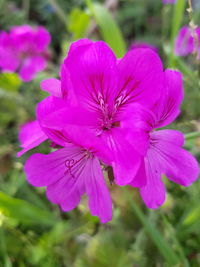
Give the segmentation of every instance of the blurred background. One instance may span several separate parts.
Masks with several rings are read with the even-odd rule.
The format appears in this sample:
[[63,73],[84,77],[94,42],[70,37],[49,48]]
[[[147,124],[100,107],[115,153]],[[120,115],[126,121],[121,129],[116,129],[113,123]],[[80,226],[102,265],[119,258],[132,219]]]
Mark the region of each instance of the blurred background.
[[180,28],[184,25],[200,25],[200,0],[192,0],[193,12],[188,13],[187,8],[190,1],[178,0],[176,4],[163,4],[161,0],[109,0],[105,1],[73,0],[0,0],[0,30],[8,31],[14,25],[28,24],[33,26],[42,25],[50,32],[52,39],[50,46],[48,66],[30,82],[23,83],[16,73],[0,73],[0,267],[22,267],[26,266],[49,267],[125,267],[200,266],[200,180],[196,182],[189,188],[182,187],[164,179],[168,191],[166,203],[157,210],[148,210],[141,201],[137,189],[129,188],[122,189],[114,185],[110,186],[113,200],[113,220],[105,225],[99,224],[98,218],[90,216],[87,206],[87,199],[84,197],[78,208],[68,213],[62,213],[57,206],[47,201],[44,188],[34,188],[26,182],[23,170],[23,164],[28,157],[35,152],[48,153],[50,149],[46,142],[20,158],[16,158],[16,154],[19,150],[18,133],[21,125],[28,121],[35,119],[35,108],[37,103],[48,95],[39,89],[40,80],[51,77],[59,77],[60,64],[67,53],[70,43],[81,38],[90,38],[94,40],[103,40],[107,42],[119,58],[134,44],[147,43],[155,47],[162,59],[165,68],[169,67],[180,70],[184,76],[185,99],[182,108],[182,112],[178,119],[169,127],[183,131],[186,138],[185,147],[200,160],[200,62],[193,53],[185,57],[178,57],[174,55],[174,42]]

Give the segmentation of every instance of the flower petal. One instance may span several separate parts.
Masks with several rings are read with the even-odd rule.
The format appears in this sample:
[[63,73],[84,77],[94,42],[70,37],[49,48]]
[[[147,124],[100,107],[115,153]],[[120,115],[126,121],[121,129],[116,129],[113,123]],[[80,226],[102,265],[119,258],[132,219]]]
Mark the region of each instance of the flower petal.
[[71,81],[73,85],[73,89],[76,95],[79,100],[79,104],[89,109],[90,111],[101,112],[106,109],[112,109],[117,83],[116,62],[116,58],[114,54],[110,48],[102,41],[98,41],[98,42],[87,45],[83,45],[76,48],[75,53],[71,53],[69,57],[67,57],[64,63],[66,68],[70,73]]
[[92,44],[93,42],[91,40],[87,39],[81,39],[77,41],[72,43],[70,46],[68,53],[68,56],[70,56],[76,49],[81,47],[84,46],[85,46],[86,49],[87,47],[87,46]]
[[101,222],[101,223],[105,223],[111,220],[112,218],[112,201],[104,179],[101,167],[99,162],[97,158],[92,158],[88,163],[85,172],[84,176],[88,178],[86,180],[85,178],[86,194],[88,195],[89,199],[88,205],[92,215],[95,216],[95,215],[99,217]]
[[105,142],[110,150],[110,154],[112,158],[112,165],[114,172],[115,180],[116,184],[120,185],[121,186],[128,184],[132,181],[136,174],[139,168],[141,161],[142,156],[138,153],[132,145],[127,141],[125,137],[126,135],[126,131],[122,129],[112,129],[111,133],[104,134],[102,137]]
[[134,187],[142,187],[146,186],[147,182],[146,172],[145,167],[145,163],[143,159],[141,162],[141,164],[139,168],[137,173],[134,178],[130,183],[129,185],[133,186]]
[[176,130],[169,129],[166,129],[162,130],[156,131],[151,134],[152,137],[156,139],[160,139],[167,142],[173,143],[175,145],[179,146],[183,146],[184,144],[184,135],[180,132]]
[[44,132],[42,130],[38,122],[39,121],[34,121],[24,124],[20,131],[19,138],[21,145],[21,147],[24,149],[17,153],[18,158],[19,157],[22,156],[24,153],[33,148],[37,146],[44,141],[48,139],[48,138]]
[[[61,76],[61,88],[63,97],[68,99],[69,103],[74,105],[77,104],[77,98],[74,91],[73,90],[72,82],[71,81],[70,72],[65,63],[61,66],[60,78]],[[77,51],[75,50],[84,46],[86,50],[87,49],[89,45],[93,43],[91,40],[87,39],[81,39],[71,44],[68,52],[68,56],[67,57],[73,56],[74,51]]]
[[42,52],[46,49],[49,44],[51,40],[51,35],[49,33],[44,27],[40,26],[33,32],[34,36],[34,42],[35,48],[37,52]]
[[87,110],[80,107],[75,107],[67,106],[69,107],[62,108],[54,112],[53,112],[46,116],[42,122],[43,127],[53,128],[52,129],[60,130],[64,128],[69,124],[74,124],[81,126],[94,126],[92,127],[98,126],[97,114],[95,112],[91,112]]
[[183,89],[182,76],[180,72],[167,69],[165,72],[165,89],[159,100],[154,107],[153,110],[156,116],[156,125],[155,125],[157,128],[165,126],[172,122],[179,115],[180,111],[180,105],[183,99]]
[[27,82],[33,79],[36,73],[40,71],[41,71],[46,68],[46,61],[44,57],[40,56],[33,56],[31,57],[27,57],[24,61],[20,71],[19,74],[23,81]]
[[49,138],[51,140],[57,144],[61,146],[66,146],[64,145],[70,141],[66,139],[66,138],[62,133],[61,131],[56,130],[52,127],[53,128],[49,127],[49,129],[46,125],[44,128],[44,123],[43,123],[48,115],[56,111],[65,107],[66,107],[66,102],[64,99],[52,96],[50,96],[40,102],[37,107],[36,113],[37,119],[42,129]]
[[[28,182],[34,186],[40,186],[38,187],[47,186],[53,184],[58,181],[64,177],[72,177],[71,173],[70,166],[81,158],[83,153],[80,148],[72,144],[68,144],[66,148],[60,149],[56,151],[52,152],[47,155],[39,154],[40,153],[34,154],[26,161],[25,166],[25,170],[27,177]],[[77,168],[77,163],[76,166]]]
[[90,155],[86,151],[79,147],[69,144],[67,148],[60,149],[47,155],[37,154],[32,155],[27,161],[25,165],[25,170],[29,183],[35,186],[47,186],[47,196],[50,201],[61,206],[63,211],[69,211],[77,206],[85,191],[89,198],[89,206],[92,215],[98,215],[102,224],[112,219],[112,204],[108,189],[104,180],[100,164],[97,158]]
[[50,79],[43,80],[40,85],[42,89],[43,90],[47,92],[49,92],[49,94],[57,97],[62,97],[61,88],[61,84],[60,80],[53,78],[48,78]]
[[150,49],[135,49],[130,51],[120,60],[118,64],[119,76],[120,79],[118,87],[118,94],[116,98],[116,102],[119,108],[131,103],[136,102],[143,104],[148,107],[151,107],[159,97],[162,91],[164,77],[162,63],[159,57],[155,52]]
[[0,67],[5,71],[16,71],[20,64],[19,54],[13,46],[13,42],[12,39],[9,34],[3,31],[0,34]]
[[192,33],[190,27],[186,26],[183,26],[180,30],[176,39],[175,44],[175,54],[179,56],[185,56],[193,52],[194,50],[194,36],[193,38]]
[[157,152],[153,149],[149,149],[146,157],[145,158],[146,182],[147,181],[146,185],[144,187],[140,188],[140,193],[143,200],[148,208],[155,209],[162,205],[164,203],[165,199],[165,188],[163,183],[161,179],[161,170],[159,164],[159,160]]
[[[192,184],[198,177],[199,173],[199,169],[198,164],[196,160],[189,152],[185,150],[180,147],[180,143],[176,142],[171,142],[172,138],[171,136],[168,142],[167,137],[168,132],[166,132],[166,136],[162,132],[160,135],[160,131],[156,131],[158,132],[151,134],[155,141],[154,148],[159,155],[159,159],[163,174],[164,172],[168,178],[176,183],[184,186],[188,186]],[[177,132],[172,140],[177,140]]]

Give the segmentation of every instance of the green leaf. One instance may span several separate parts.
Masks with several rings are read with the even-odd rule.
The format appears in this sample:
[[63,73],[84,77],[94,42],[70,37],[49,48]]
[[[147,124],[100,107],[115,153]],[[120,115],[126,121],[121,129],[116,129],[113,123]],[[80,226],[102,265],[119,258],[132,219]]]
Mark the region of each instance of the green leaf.
[[142,224],[144,228],[149,235],[151,239],[157,247],[162,256],[164,257],[167,262],[170,266],[173,266],[180,262],[180,260],[169,244],[167,243],[161,234],[157,229],[155,225],[150,221],[149,221],[147,215],[146,217],[137,205],[133,200],[131,195],[128,191],[127,189],[123,188],[121,189],[125,191],[124,192],[125,196],[129,202],[135,214]]
[[194,208],[190,210],[190,211],[185,217],[182,223],[183,226],[188,226],[196,223],[197,221],[199,224],[200,220],[200,207],[199,205]]
[[79,39],[84,37],[86,30],[88,27],[90,20],[90,16],[81,10],[77,8],[74,8],[71,12],[69,17],[69,21],[68,28],[71,33],[73,33],[74,36],[72,37],[75,39]]
[[184,14],[186,2],[185,0],[177,0],[176,4],[174,6],[173,16],[172,20],[171,29],[171,48],[169,60],[169,67],[175,67],[174,64],[174,42],[179,30],[180,29]]
[[48,212],[33,205],[24,200],[19,199],[11,197],[2,192],[0,192],[0,206],[1,214],[2,212],[5,216],[10,217],[19,221],[26,224],[38,224],[51,225],[56,222],[55,218],[52,213]]
[[200,132],[193,132],[185,134],[185,138],[186,140],[195,139],[198,137],[200,137]]
[[105,42],[109,43],[108,44],[113,50],[118,58],[122,57],[125,53],[126,51],[126,46],[121,32],[118,26],[112,16],[106,8],[102,5],[96,3],[92,3],[92,1],[88,0],[86,0],[86,3],[90,11],[94,17],[96,22],[100,29],[100,31]]
[[0,88],[5,90],[8,91],[12,92],[16,92],[22,83],[22,82],[19,77],[16,73],[1,73],[0,76]]

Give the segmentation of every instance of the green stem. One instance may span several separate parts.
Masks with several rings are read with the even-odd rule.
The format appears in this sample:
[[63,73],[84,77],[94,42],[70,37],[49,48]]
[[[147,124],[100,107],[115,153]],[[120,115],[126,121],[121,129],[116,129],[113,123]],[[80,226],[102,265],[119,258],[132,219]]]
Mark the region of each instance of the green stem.
[[173,16],[172,20],[171,33],[171,38],[170,45],[171,49],[169,57],[169,67],[174,67],[175,63],[174,62],[175,58],[174,51],[174,42],[177,35],[178,31],[180,28],[184,13],[185,9],[186,1],[184,0],[177,0],[177,2],[174,6]]

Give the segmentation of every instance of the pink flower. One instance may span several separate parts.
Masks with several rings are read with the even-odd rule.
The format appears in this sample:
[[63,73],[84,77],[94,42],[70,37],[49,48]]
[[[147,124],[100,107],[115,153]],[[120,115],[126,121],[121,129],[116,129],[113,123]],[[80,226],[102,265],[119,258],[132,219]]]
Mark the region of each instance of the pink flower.
[[182,185],[189,185],[196,180],[199,172],[198,164],[192,156],[182,148],[183,142],[183,136],[180,132],[173,130],[166,130],[154,131],[154,129],[168,125],[177,117],[183,96],[181,75],[177,72],[168,70],[163,72],[162,64],[157,54],[149,49],[135,49],[127,53],[122,59],[118,60],[110,49],[105,43],[100,41],[94,43],[88,40],[81,40],[72,44],[69,53],[62,66],[60,75],[62,81],[52,78],[45,80],[41,83],[42,90],[48,91],[51,95],[38,104],[36,115],[38,120],[22,127],[20,138],[22,149],[18,157],[47,139],[51,141],[51,147],[58,149],[48,155],[34,154],[28,159],[25,165],[25,171],[29,182],[35,186],[47,186],[47,199],[61,206],[62,210],[68,211],[76,207],[85,192],[89,198],[89,207],[92,214],[98,216],[103,223],[109,221],[112,216],[112,205],[109,193],[104,180],[100,162],[105,166],[112,165],[115,176],[115,182],[119,185],[130,184],[135,187],[139,187],[141,195],[148,207],[155,208],[163,203],[165,196],[164,186],[161,179],[161,174],[166,174],[168,178]]
[[[191,30],[188,26],[183,26],[180,30],[176,39],[175,46],[175,54],[179,56],[186,56],[189,54],[193,53],[195,49],[195,39]],[[198,56],[200,59],[200,28],[199,26],[196,30],[196,36],[198,40]]]
[[[89,206],[92,214],[99,216],[101,222],[109,221],[112,215],[111,200],[103,176],[99,160],[107,165],[112,165],[115,171],[117,184],[126,184],[132,180],[139,167],[146,144],[139,127],[131,130],[133,125],[126,125],[126,120],[129,120],[129,112],[137,114],[137,123],[140,123],[140,118],[144,112],[141,104],[152,107],[159,95],[162,87],[163,77],[162,65],[158,56],[152,51],[147,49],[130,52],[122,59],[118,61],[108,46],[102,42],[93,43],[87,40],[82,40],[71,45],[69,54],[62,67],[61,74],[61,81],[52,78],[42,82],[41,86],[43,90],[48,91],[51,95],[40,103],[37,108],[37,120],[22,127],[20,139],[23,150],[18,153],[18,157],[47,139],[52,141],[52,147],[60,147],[57,151],[53,152],[48,155],[34,154],[26,161],[25,170],[28,181],[35,186],[47,186],[47,198],[54,203],[59,204],[64,211],[72,209],[79,203],[81,195],[85,193],[89,196]],[[134,146],[129,140],[129,133],[131,138],[135,138],[141,147],[141,154],[137,152]],[[150,90],[151,86],[155,87],[154,91]]]
[[147,207],[154,209],[163,204],[165,200],[165,188],[162,179],[162,175],[164,174],[172,181],[183,186],[189,186],[198,178],[199,170],[198,164],[194,157],[188,152],[182,148],[184,141],[184,137],[182,133],[178,131],[165,129],[163,130],[154,131],[154,129],[166,126],[173,121],[178,115],[181,102],[183,98],[182,78],[179,72],[167,70],[166,69],[165,74],[166,87],[158,102],[153,106],[151,117],[147,122],[149,134],[149,147],[136,176],[130,184],[135,187],[135,183],[142,180],[146,185],[140,188],[140,193]]
[[[110,48],[103,42],[99,41],[94,43],[87,40],[82,40],[72,44],[68,57],[66,58],[61,71],[61,83],[62,93],[67,102],[66,107],[58,110],[48,115],[41,123],[42,126],[61,131],[66,128],[68,124],[75,124],[81,126],[87,126],[84,130],[96,137],[97,140],[101,140],[106,144],[106,148],[110,151],[110,156],[115,175],[115,182],[119,185],[124,185],[129,183],[135,175],[140,165],[141,160],[147,146],[146,141],[143,137],[143,131],[127,122],[132,113],[132,119],[135,113],[140,114],[139,121],[143,119],[143,106],[147,107],[151,107],[159,97],[163,84],[163,73],[162,64],[157,54],[151,50],[147,49],[136,49],[128,52],[121,60],[117,60]],[[43,83],[43,87],[50,88],[48,80]],[[140,146],[140,153],[137,152],[135,146]],[[132,139],[138,140],[134,145]]]
[[136,41],[132,43],[130,47],[130,50],[140,48],[146,48],[151,49],[155,52],[159,52],[158,51],[157,47],[148,43],[142,42],[138,42]]
[[175,4],[176,2],[176,0],[162,0],[163,4]]
[[18,72],[22,80],[26,82],[32,80],[37,72],[42,71],[46,66],[47,62],[46,58],[47,52],[47,48],[50,42],[51,37],[47,30],[43,27],[32,28],[31,26],[27,25],[20,26],[15,26],[11,29],[9,33],[3,32],[0,33],[0,67],[4,71]]

